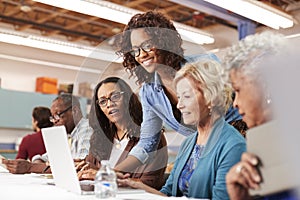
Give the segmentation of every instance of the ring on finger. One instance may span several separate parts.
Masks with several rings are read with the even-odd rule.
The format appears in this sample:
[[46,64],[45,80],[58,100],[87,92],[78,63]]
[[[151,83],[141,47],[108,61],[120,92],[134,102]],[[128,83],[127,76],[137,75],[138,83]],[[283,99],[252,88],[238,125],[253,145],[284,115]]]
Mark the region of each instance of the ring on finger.
[[241,173],[242,169],[243,169],[243,165],[238,165],[236,169],[236,173],[239,173],[237,174]]

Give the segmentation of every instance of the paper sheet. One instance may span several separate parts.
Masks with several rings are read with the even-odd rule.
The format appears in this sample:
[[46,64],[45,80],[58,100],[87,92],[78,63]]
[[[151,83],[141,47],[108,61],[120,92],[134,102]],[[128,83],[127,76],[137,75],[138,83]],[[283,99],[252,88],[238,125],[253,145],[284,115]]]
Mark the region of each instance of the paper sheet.
[[5,165],[3,164],[2,163],[2,159],[5,159],[5,156],[4,158],[1,154],[0,157],[0,173],[7,172],[9,171],[7,170]]

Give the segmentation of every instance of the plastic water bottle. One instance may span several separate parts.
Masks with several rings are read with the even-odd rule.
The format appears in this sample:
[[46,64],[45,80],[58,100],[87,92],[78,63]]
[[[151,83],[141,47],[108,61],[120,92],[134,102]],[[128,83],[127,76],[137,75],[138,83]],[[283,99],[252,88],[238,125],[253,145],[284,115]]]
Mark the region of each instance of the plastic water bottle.
[[111,168],[108,160],[102,160],[101,163],[101,167],[97,173],[95,179],[95,192],[96,198],[100,198],[103,199],[112,197],[116,197],[117,190],[117,186],[116,175],[115,171]]

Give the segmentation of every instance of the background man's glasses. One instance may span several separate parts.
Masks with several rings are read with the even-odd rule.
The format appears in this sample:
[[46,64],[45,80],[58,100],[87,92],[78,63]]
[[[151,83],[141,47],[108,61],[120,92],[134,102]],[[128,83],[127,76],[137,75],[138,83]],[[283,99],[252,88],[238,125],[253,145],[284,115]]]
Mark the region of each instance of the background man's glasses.
[[60,119],[62,114],[63,114],[72,108],[72,105],[70,106],[61,112],[49,117],[50,122],[54,123],[56,121]]
[[119,101],[124,93],[125,92],[122,91],[118,92],[113,92],[110,97],[106,98],[107,97],[102,97],[97,100],[96,102],[100,107],[104,107],[107,106],[108,100],[112,101],[110,102],[115,102]]
[[143,50],[145,52],[149,52],[153,49],[153,45],[151,41],[152,40],[148,40],[144,42],[139,46],[136,46],[132,47],[132,50],[130,52],[131,55],[135,57],[138,57],[140,54],[140,50]]

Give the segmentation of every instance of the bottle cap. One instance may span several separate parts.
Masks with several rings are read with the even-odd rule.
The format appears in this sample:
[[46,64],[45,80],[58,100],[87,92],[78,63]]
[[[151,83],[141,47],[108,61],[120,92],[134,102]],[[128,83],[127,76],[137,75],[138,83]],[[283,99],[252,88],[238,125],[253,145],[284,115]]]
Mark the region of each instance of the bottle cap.
[[102,160],[101,163],[101,165],[109,165],[109,161],[107,160]]

